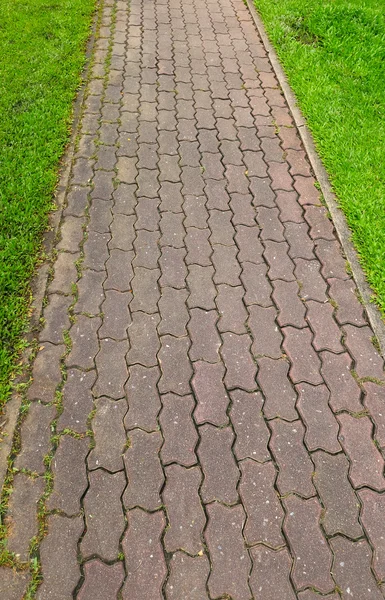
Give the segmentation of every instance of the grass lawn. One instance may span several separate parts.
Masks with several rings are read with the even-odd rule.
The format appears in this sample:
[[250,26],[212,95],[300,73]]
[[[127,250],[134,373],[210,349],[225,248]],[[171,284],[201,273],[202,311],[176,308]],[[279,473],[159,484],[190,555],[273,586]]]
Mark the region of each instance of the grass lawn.
[[377,302],[385,315],[385,13],[383,0],[255,0],[255,5],[263,20],[270,38],[275,47],[315,139],[316,145],[331,179],[336,194],[352,231],[353,239],[369,282],[375,292]]
[[47,215],[52,205],[52,195],[57,179],[58,163],[68,140],[72,102],[79,84],[79,74],[84,63],[84,53],[96,0],[1,0],[0,5],[0,410],[10,391],[9,379],[14,367],[21,336],[25,326],[29,299],[28,284],[36,264],[42,232],[47,224]]

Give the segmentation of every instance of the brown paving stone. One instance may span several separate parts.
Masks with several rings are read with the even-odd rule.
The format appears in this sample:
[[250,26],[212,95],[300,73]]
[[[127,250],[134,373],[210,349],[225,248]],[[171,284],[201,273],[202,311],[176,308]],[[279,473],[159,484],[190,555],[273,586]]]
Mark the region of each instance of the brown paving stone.
[[185,281],[187,274],[186,266],[184,260],[186,253],[185,249],[178,249],[167,246],[162,248],[162,254],[159,263],[161,269],[162,275],[159,282],[161,286],[170,286],[176,288],[185,288]]
[[191,557],[181,552],[176,552],[172,557],[170,564],[170,573],[166,587],[166,596],[167,600],[208,600],[208,595],[206,589],[206,583],[209,573],[210,568],[208,560],[205,555],[195,557]]
[[357,295],[357,290],[353,280],[351,279],[344,280],[332,278],[328,280],[330,287],[330,297],[337,303],[336,316],[337,321],[341,324],[349,323],[360,326],[366,324],[363,314],[363,306],[359,301]]
[[341,331],[338,326],[333,317],[334,310],[332,305],[329,303],[322,303],[311,301],[306,302],[307,310],[307,319],[315,335],[314,336],[313,345],[317,351],[324,350],[329,350],[336,353],[344,351],[341,343]]
[[93,408],[93,398],[91,390],[96,380],[97,375],[95,371],[84,372],[77,369],[68,369],[66,380],[63,389],[62,401],[63,405],[63,411],[59,417],[57,425],[58,430],[67,428],[81,434],[87,430],[87,422],[88,416]]
[[334,411],[346,409],[352,412],[361,412],[363,409],[360,399],[361,391],[351,372],[352,367],[352,363],[351,359],[347,353],[337,355],[329,352],[323,352],[320,354],[322,362],[321,372],[328,387],[331,393],[330,400],[330,405]]
[[208,517],[208,523],[205,535],[211,558],[211,571],[208,582],[208,588],[211,595],[216,598],[223,595],[227,595],[235,600],[248,600],[251,596],[248,584],[248,576],[251,566],[249,557],[242,536],[242,530],[245,519],[243,508],[239,505],[231,508],[215,503],[207,507]]
[[125,214],[129,215],[134,214],[134,207],[137,203],[134,193],[136,186],[123,183],[119,183],[113,193],[114,201],[114,205],[112,210],[113,214]]
[[207,311],[197,308],[190,311],[190,320],[187,326],[189,331],[192,344],[189,352],[191,360],[204,360],[208,362],[218,362],[219,358],[219,350],[221,342],[216,326],[218,315],[216,311]]
[[166,468],[166,485],[163,493],[163,497],[166,505],[170,526],[167,530],[165,536],[165,547],[167,552],[174,552],[179,549],[183,550],[191,554],[196,554],[203,549],[202,536],[206,520],[198,492],[202,477],[199,467],[194,467],[190,469],[186,469],[178,465],[172,465]]
[[141,311],[152,314],[158,311],[158,302],[160,298],[160,293],[158,285],[158,281],[161,274],[159,269],[149,269],[140,267],[136,267],[134,271],[134,277],[131,283],[133,298],[130,307],[131,311]]
[[246,512],[247,518],[244,533],[248,545],[254,545],[258,543],[265,543],[273,547],[278,547],[284,545],[285,543],[282,533],[282,524],[284,516],[283,510],[274,487],[276,471],[271,461],[262,465],[257,463],[253,460],[248,459],[240,463],[242,475],[239,489],[241,498]]
[[289,192],[281,190],[277,192],[276,203],[279,208],[280,212],[280,218],[284,223],[288,222],[301,223],[303,222],[302,210],[300,205],[297,200],[297,194],[294,192]]
[[157,231],[159,229],[160,215],[158,209],[159,199],[139,198],[138,203],[135,210],[137,218],[135,222],[135,229],[138,230],[144,229],[153,232]]
[[211,230],[210,244],[234,245],[234,240],[235,230],[231,221],[233,215],[231,211],[227,211],[211,210],[208,224]]
[[121,497],[126,484],[126,479],[123,472],[111,474],[101,469],[89,473],[89,487],[84,499],[84,510],[86,525],[86,532],[80,544],[80,550],[84,558],[95,555],[107,561],[116,560],[119,552],[119,541],[125,526]]
[[231,194],[230,205],[233,215],[232,221],[235,227],[237,225],[254,226],[255,224],[255,210],[252,204],[252,199],[251,195],[233,193]]
[[100,351],[96,357],[96,367],[98,375],[96,382],[93,388],[94,396],[106,396],[116,400],[124,396],[124,385],[128,375],[125,357],[129,346],[127,341],[116,341],[108,338],[100,340]]
[[210,266],[211,262],[210,257],[212,253],[212,249],[208,240],[210,236],[210,229],[201,229],[193,227],[189,227],[186,229],[187,233],[185,240],[187,251],[186,264],[198,264],[202,266]]
[[250,262],[244,262],[242,265],[241,279],[246,291],[244,299],[246,305],[256,304],[267,307],[272,305],[271,295],[272,291],[271,285],[266,275],[267,273],[267,268],[265,264],[261,264],[257,265]]
[[260,462],[263,462],[271,458],[267,446],[270,434],[264,421],[262,413],[263,400],[260,392],[252,393],[248,393],[242,390],[235,390],[230,393],[232,404],[230,413],[231,419],[236,435],[236,440],[234,450],[237,459],[251,458]]
[[350,479],[355,487],[366,485],[378,490],[385,490],[384,465],[384,460],[380,452],[373,443],[372,434],[372,424],[368,417],[356,418],[347,414],[339,414],[338,419],[341,426],[339,440],[350,460]]
[[158,330],[160,334],[169,334],[178,337],[186,335],[186,325],[189,319],[189,315],[187,310],[186,301],[188,297],[188,292],[184,289],[177,289],[169,287],[162,288],[162,295],[159,301],[159,308],[161,316],[161,321]]
[[39,403],[33,403],[30,407],[27,415],[21,426],[21,450],[15,460],[15,467],[19,469],[23,468],[41,474],[45,472],[44,458],[49,452],[51,448],[51,439],[53,432],[51,428],[51,424],[56,415],[56,407],[52,406],[45,406]]
[[128,292],[125,293],[114,290],[108,290],[105,295],[105,300],[102,305],[103,319],[103,323],[98,333],[100,338],[111,338],[115,340],[122,340],[127,339],[127,328],[131,321],[131,316],[128,308],[132,298],[132,294]]
[[[319,600],[320,596],[320,595],[315,592],[311,590],[307,590],[298,594],[298,598],[301,600]],[[340,596],[339,596],[335,593],[331,594],[326,595],[328,596],[323,596],[321,597],[325,600],[339,600]]]
[[331,220],[327,216],[327,211],[326,207],[322,206],[313,206],[305,206],[305,218],[310,226],[310,236],[314,239],[320,238],[329,240],[334,242],[335,236]]
[[161,459],[164,464],[176,462],[187,467],[192,465],[197,462],[196,456],[194,450],[198,439],[198,435],[192,420],[192,413],[195,407],[195,404],[192,396],[185,396],[181,397],[173,394],[162,395],[162,403],[163,407],[159,417],[159,420],[164,439],[164,443],[161,450]]
[[5,519],[5,523],[8,529],[8,534],[7,547],[10,552],[14,552],[18,557],[20,561],[25,562],[29,560],[29,547],[31,539],[38,533],[38,521],[37,517],[38,507],[38,502],[43,494],[45,486],[45,482],[41,477],[33,479],[21,473],[17,473],[13,479],[12,490],[9,502],[8,513]]
[[276,322],[277,312],[274,307],[265,308],[255,305],[253,305],[248,308],[250,316],[248,322],[253,338],[252,351],[255,356],[267,356],[278,359],[282,354],[281,346],[282,340],[282,335]]
[[275,242],[270,240],[265,242],[265,252],[264,254],[269,267],[268,275],[271,280],[280,279],[287,281],[295,281],[294,272],[294,264],[288,255],[288,245],[283,242]]
[[259,207],[257,220],[259,225],[261,228],[261,240],[270,240],[278,242],[284,241],[283,228],[282,224],[278,218],[279,210],[274,208]]
[[158,244],[158,242],[160,235],[158,231],[138,230],[136,239],[134,240],[135,256],[133,263],[134,267],[142,267],[150,269],[154,269],[158,267],[158,261],[160,254]]
[[189,360],[188,355],[190,344],[188,337],[177,338],[167,335],[161,337],[161,348],[158,354],[158,359],[162,374],[159,384],[159,388],[162,393],[173,392],[181,395],[190,393],[190,379],[192,375],[192,367]]
[[221,182],[214,180],[206,180],[205,191],[205,195],[207,198],[207,209],[228,210],[229,206],[229,202],[230,198],[225,188],[226,184],[225,181]]
[[63,335],[63,331],[70,329],[70,323],[68,310],[73,301],[72,296],[65,296],[57,294],[52,294],[48,296],[49,302],[43,312],[44,326],[39,336],[40,342],[50,342],[53,344],[59,344],[64,342]]
[[238,261],[242,263],[249,262],[259,264],[263,262],[262,255],[263,247],[258,237],[258,232],[257,228],[247,227],[240,225],[236,229],[236,234],[235,239],[239,249]]
[[246,332],[246,323],[248,316],[247,312],[243,303],[244,289],[240,286],[234,287],[226,285],[219,285],[218,288],[217,304],[220,316],[217,326],[220,332],[231,332],[241,334]]
[[126,490],[123,496],[123,502],[126,508],[131,508],[138,506],[146,510],[156,510],[161,506],[162,502],[160,496],[160,491],[163,484],[164,478],[159,458],[159,453],[162,443],[162,437],[159,432],[147,433],[138,429],[130,432],[129,439],[130,445],[124,456],[124,462],[127,475],[128,483]]
[[287,511],[284,526],[294,557],[294,565],[292,574],[293,582],[297,588],[312,587],[326,594],[334,590],[335,585],[330,574],[332,559],[332,555],[322,534],[319,524],[322,511],[320,504],[316,498],[304,500],[292,495],[284,500],[284,504]]
[[306,383],[303,383],[297,386],[298,396],[297,407],[306,427],[305,444],[310,451],[320,448],[332,453],[339,452],[341,449],[338,439],[339,426],[328,404],[329,396],[329,392],[325,385],[313,386]]
[[72,349],[66,360],[67,365],[71,367],[78,367],[84,369],[92,369],[95,365],[95,357],[99,351],[98,332],[102,322],[99,317],[90,318],[84,315],[79,315],[76,320],[70,331],[70,335],[72,343]]
[[183,224],[184,217],[183,213],[163,212],[161,215],[160,228],[162,235],[160,239],[160,246],[167,245],[176,248],[180,248],[184,246],[184,238],[186,234]]
[[80,258],[80,254],[73,255],[72,253],[60,252],[54,264],[54,277],[48,288],[49,293],[53,293],[57,292],[67,294],[72,293],[72,284],[76,282],[78,278],[78,276],[75,262]]
[[44,343],[44,345],[40,346],[39,351],[35,359],[32,370],[32,382],[27,392],[28,399],[33,400],[40,400],[43,402],[53,402],[55,399],[55,392],[62,379],[60,367],[60,360],[66,351],[64,345],[57,346],[49,343]]
[[160,376],[160,373],[157,367],[147,368],[141,365],[135,365],[130,367],[129,372],[129,378],[125,386],[125,391],[128,404],[128,410],[124,420],[125,427],[128,429],[138,427],[147,431],[155,430],[158,427],[157,418],[161,405],[157,384]]
[[99,560],[91,560],[84,565],[84,582],[77,595],[77,600],[110,600],[116,598],[117,594],[123,583],[124,577],[124,572],[123,563],[119,562],[112,565],[106,565]]
[[385,387],[377,385],[371,382],[367,382],[364,386],[366,394],[364,399],[364,403],[370,414],[375,424],[375,438],[381,446],[385,446]]
[[253,203],[255,207],[264,206],[268,208],[273,208],[275,205],[275,194],[271,188],[270,184],[271,180],[268,178],[251,178],[250,189],[251,193],[253,197]]
[[367,327],[358,328],[351,325],[347,325],[343,328],[346,335],[346,339],[345,343],[348,349],[351,353],[355,361],[355,370],[359,377],[371,377],[385,380],[384,367],[384,361],[375,348],[372,342],[372,331]]
[[204,481],[202,487],[202,498],[205,503],[215,500],[228,504],[237,502],[238,494],[236,489],[240,474],[235,462],[234,456],[232,452],[232,447],[234,440],[234,435],[232,429],[228,427],[220,429],[208,424],[200,426],[200,432],[201,440],[197,452],[201,463],[204,476]]
[[288,325],[301,328],[306,325],[305,318],[304,320],[306,310],[304,305],[301,301],[298,294],[300,290],[297,282],[285,282],[287,281],[276,280],[274,283],[274,288],[273,297],[279,309],[279,313],[277,319],[281,327]]
[[315,260],[306,260],[299,258],[294,261],[296,265],[295,272],[296,277],[301,286],[301,296],[306,300],[313,300],[321,302],[327,302],[326,289],[326,283],[323,279],[320,273],[320,263]]
[[294,186],[299,195],[299,201],[301,205],[311,204],[314,205],[319,205],[320,201],[320,193],[315,186],[315,180],[311,177],[301,176],[299,175],[294,178]]
[[349,537],[356,538],[362,535],[362,529],[359,522],[359,502],[348,479],[349,463],[344,454],[340,454],[332,456],[326,452],[318,451],[311,455],[315,464],[315,471],[313,480],[325,509],[321,521],[326,533],[331,536],[337,533],[341,533]]
[[123,469],[123,460],[122,458],[126,441],[126,436],[123,421],[125,415],[127,411],[127,403],[125,399],[118,401],[114,401],[108,398],[103,397],[95,400],[96,413],[92,420],[92,428],[94,435],[95,446],[91,451],[87,461],[88,467],[90,469],[102,468],[112,473]]
[[[104,271],[105,269],[106,262],[109,256],[108,251],[108,242],[110,241],[111,237],[109,233],[100,233],[93,231],[88,231],[87,238],[84,244],[84,259],[83,266],[97,271]],[[71,254],[72,260],[76,260],[73,254]],[[77,276],[71,280],[73,282],[77,280]]]
[[296,598],[290,582],[290,573],[292,561],[286,548],[278,552],[262,546],[257,546],[251,549],[251,555],[253,563],[253,567],[250,579],[250,586],[254,596],[258,600],[293,600]]
[[234,246],[226,246],[215,244],[213,247],[212,261],[215,269],[214,280],[215,284],[226,284],[235,286],[240,284],[239,276],[241,271],[237,258],[238,249]]
[[385,545],[384,526],[385,496],[368,489],[364,489],[358,493],[362,503],[361,520],[369,537],[370,542],[374,549],[373,564],[375,572],[379,580],[383,580],[385,571],[384,554],[385,556]]
[[106,277],[106,273],[102,271],[95,271],[89,269],[82,271],[82,278],[77,282],[78,295],[78,299],[74,308],[75,312],[81,312],[95,315],[99,314],[101,305],[104,299],[104,291],[102,285]]
[[308,226],[304,223],[287,222],[285,225],[285,237],[289,245],[289,254],[292,259],[297,258],[301,258],[311,260],[315,258],[313,250],[314,250],[314,243],[308,234]]
[[322,383],[320,372],[321,363],[311,344],[312,340],[312,336],[311,332],[307,327],[301,330],[291,327],[286,327],[283,329],[284,337],[283,346],[291,362],[290,375],[293,382],[296,383],[303,381],[316,385]]
[[51,466],[53,474],[53,490],[47,501],[47,506],[48,510],[57,509],[69,516],[75,515],[81,511],[81,499],[88,485],[86,462],[86,458],[89,451],[89,438],[76,439],[68,435],[60,436],[59,444],[52,461]]
[[163,512],[149,514],[138,509],[134,509],[128,513],[128,528],[123,539],[122,544],[125,557],[127,575],[122,592],[122,600],[146,600],[150,598],[154,600],[163,600],[162,587],[167,571],[160,539],[164,528],[166,524]]
[[247,391],[253,391],[256,387],[256,383],[255,379],[257,370],[252,358],[250,350],[251,340],[247,334],[242,335],[238,335],[230,333],[224,333],[222,337],[223,339],[223,344],[221,348],[221,353],[226,369],[225,382],[227,387],[231,389],[238,387]]
[[24,595],[29,584],[30,578],[30,574],[25,571],[20,571],[18,572],[14,569],[4,567],[0,567],[0,591],[1,597],[7,600],[20,600]]
[[297,396],[295,391],[288,378],[289,365],[286,360],[274,360],[267,357],[258,359],[258,367],[259,367],[257,379],[265,398],[263,409],[265,417],[269,419],[279,417],[288,421],[292,421],[298,419],[298,414],[295,407]]
[[346,279],[349,277],[346,270],[346,262],[342,254],[342,251],[339,242],[335,241],[329,241],[321,239],[316,241],[315,252],[322,266],[320,271],[325,278],[333,278]]
[[83,517],[78,517],[71,519],[57,515],[52,515],[48,517],[48,532],[46,536],[43,540],[40,547],[40,556],[42,567],[43,582],[38,589],[36,597],[40,600],[64,600],[72,596],[72,594],[81,576],[80,569],[77,558],[78,549],[77,547],[78,541],[84,530],[84,522]]
[[383,596],[379,589],[371,571],[372,553],[370,546],[364,540],[355,543],[343,537],[338,537],[330,541],[331,548],[334,554],[334,560],[332,571],[334,577],[337,585],[341,591],[341,596],[343,600],[348,600],[355,597],[361,600],[382,600]]
[[312,482],[312,475],[314,467],[306,450],[303,442],[304,438],[305,430],[301,421],[297,421],[290,423],[279,420],[270,421],[272,432],[270,443],[270,447],[278,465],[279,469],[277,484],[278,489],[281,495],[293,492],[305,497],[309,497],[315,495],[315,489]]
[[157,332],[157,328],[160,318],[158,314],[151,315],[141,312],[135,312],[132,316],[132,322],[128,329],[128,336],[130,344],[130,348],[127,354],[127,361],[130,366],[137,363],[147,367],[156,366],[157,362],[157,353],[159,349],[159,340]]
[[194,414],[195,420],[200,424],[207,422],[220,426],[228,423],[227,410],[229,399],[223,381],[225,370],[224,366],[220,363],[211,364],[201,361],[194,362],[194,376],[192,380],[192,384],[197,400],[197,405]]

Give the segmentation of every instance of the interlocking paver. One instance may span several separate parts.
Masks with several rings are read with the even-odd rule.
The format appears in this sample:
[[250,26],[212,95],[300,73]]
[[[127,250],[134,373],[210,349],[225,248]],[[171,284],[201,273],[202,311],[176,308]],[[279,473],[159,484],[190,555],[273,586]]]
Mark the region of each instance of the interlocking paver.
[[130,445],[124,456],[125,469],[127,474],[128,484],[123,497],[123,502],[126,508],[133,508],[138,506],[146,510],[152,511],[158,509],[161,505],[160,491],[163,484],[164,478],[159,457],[159,452],[162,445],[162,437],[159,432],[149,433],[137,429],[130,432],[129,437]]
[[25,571],[21,571],[17,572],[15,569],[4,567],[0,567],[0,593],[3,598],[7,598],[7,600],[18,600],[24,596],[30,581],[30,574]]
[[176,462],[187,467],[196,463],[197,459],[194,450],[198,439],[198,435],[193,423],[191,416],[195,406],[192,396],[185,396],[181,397],[174,394],[162,395],[162,410],[159,417],[159,421],[164,438],[164,442],[161,451],[161,459],[164,464]]
[[163,493],[163,497],[167,508],[170,526],[167,530],[165,536],[165,547],[168,552],[174,552],[180,549],[191,554],[198,554],[203,549],[202,536],[206,520],[198,492],[202,477],[199,467],[195,467],[186,469],[178,465],[172,465],[166,468],[166,485]]
[[[36,591],[38,599],[97,598],[196,600],[212,598],[283,600],[347,597],[376,598],[381,592],[374,578],[384,578],[383,512],[385,423],[382,362],[335,233],[278,80],[247,8],[241,0],[159,0],[150,6],[142,0],[108,0],[96,38],[94,63],[65,205],[56,261],[27,397],[32,403],[20,430],[20,451],[15,461],[15,489],[10,498],[9,546],[27,559],[29,538],[36,533],[36,501],[49,455],[54,487],[47,498],[48,530],[41,547],[43,582]],[[1,577],[12,587],[2,594],[8,600],[22,598],[27,581],[19,570],[13,579],[9,567],[1,567]],[[70,331],[71,346],[66,353],[64,331]],[[21,494],[20,481],[33,491]],[[335,553],[334,565],[324,531]]]
[[353,597],[359,598],[363,600],[382,600],[383,596],[371,571],[372,553],[371,549],[367,542],[363,540],[355,543],[341,536],[331,539],[330,544],[335,557],[332,569],[332,572],[338,586],[341,590],[343,600]]
[[255,598],[260,598],[264,600],[275,600],[278,598],[281,600],[295,600],[295,595],[290,582],[290,573],[292,561],[286,549],[281,550],[278,552],[270,549],[264,546],[259,545],[251,549],[251,555],[253,562],[253,567],[250,579],[250,586]]
[[284,526],[294,557],[294,563],[292,576],[295,586],[300,589],[307,586],[315,588],[321,592],[326,593],[333,591],[335,585],[330,574],[332,559],[332,554],[326,543],[319,525],[322,509],[317,499],[312,497],[306,501],[295,496],[290,496],[283,501],[287,511]]
[[242,535],[242,530],[245,519],[245,515],[242,507],[238,505],[231,508],[215,503],[207,507],[208,517],[208,523],[205,535],[212,562],[212,567],[208,582],[208,586],[211,596],[218,597],[227,594],[235,600],[249,600],[251,595],[248,585],[248,576],[250,569],[250,561]]
[[289,423],[278,419],[270,422],[272,433],[270,444],[271,449],[279,468],[277,483],[278,490],[282,495],[293,492],[305,497],[309,497],[315,495],[315,489],[312,482],[313,465],[304,445],[304,436],[305,432],[304,427],[301,421],[296,421]]
[[80,551],[84,557],[96,555],[107,561],[113,561],[117,559],[119,551],[119,541],[124,530],[125,524],[121,499],[123,491],[126,486],[126,478],[122,471],[112,474],[100,469],[98,469],[89,473],[89,487],[84,498],[84,510],[86,526],[86,532],[80,544]]
[[202,498],[205,503],[211,502],[215,500],[228,504],[237,502],[238,496],[237,489],[237,485],[240,475],[232,450],[232,446],[234,442],[234,435],[232,429],[228,427],[220,429],[208,424],[200,426],[200,434],[201,440],[197,451],[202,467],[204,478],[202,489]]

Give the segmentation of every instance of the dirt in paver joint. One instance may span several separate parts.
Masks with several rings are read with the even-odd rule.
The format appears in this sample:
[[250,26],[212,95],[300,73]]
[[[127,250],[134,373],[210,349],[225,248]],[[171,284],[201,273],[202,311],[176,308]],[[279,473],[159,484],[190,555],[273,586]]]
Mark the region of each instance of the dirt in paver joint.
[[[13,465],[18,470],[8,502],[8,563],[0,568],[0,595],[3,600],[21,600],[27,589],[39,599],[201,600],[205,599],[259,600],[383,599],[381,583],[385,575],[385,484],[382,448],[385,438],[385,392],[383,362],[372,342],[372,334],[320,196],[299,136],[247,7],[241,0],[121,0],[105,4],[70,187],[64,212],[53,280],[49,285],[39,352],[33,367],[33,383],[26,394],[32,404],[20,430],[20,451]],[[41,564],[28,575],[28,557]]]

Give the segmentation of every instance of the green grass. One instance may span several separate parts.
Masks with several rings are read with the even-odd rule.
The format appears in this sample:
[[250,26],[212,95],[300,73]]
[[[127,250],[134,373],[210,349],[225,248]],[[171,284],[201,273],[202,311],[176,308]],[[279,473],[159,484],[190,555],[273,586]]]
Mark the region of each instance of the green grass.
[[385,313],[385,67],[385,13],[383,0],[255,0],[255,4],[263,20],[270,38],[275,47],[315,139],[316,145],[331,179],[334,189],[352,232],[352,237],[368,279],[381,309]]
[[47,225],[47,215],[52,205],[52,195],[57,181],[58,165],[69,137],[72,104],[80,81],[80,73],[85,57],[85,43],[88,37],[96,0],[1,0],[0,5],[0,309],[0,409],[10,392],[10,379],[21,343],[21,336],[25,327],[29,301],[28,283],[34,271],[41,241],[41,235]]

